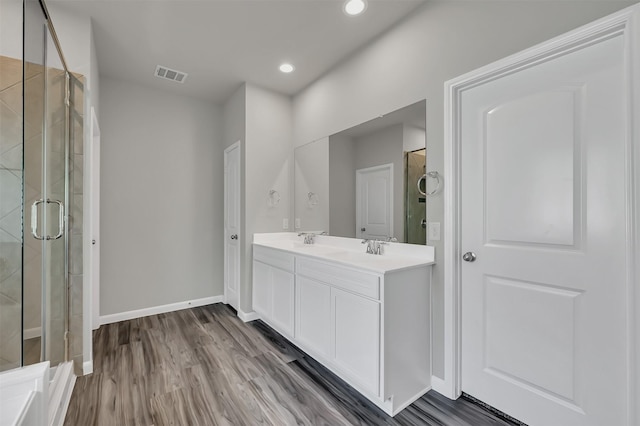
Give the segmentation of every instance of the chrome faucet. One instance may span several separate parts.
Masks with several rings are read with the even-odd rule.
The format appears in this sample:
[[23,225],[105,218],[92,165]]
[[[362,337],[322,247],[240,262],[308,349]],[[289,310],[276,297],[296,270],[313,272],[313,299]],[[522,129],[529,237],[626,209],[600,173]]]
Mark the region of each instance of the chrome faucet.
[[383,253],[382,245],[388,244],[384,241],[375,239],[364,239],[361,243],[363,244],[367,244],[366,251],[367,254],[380,255],[384,254]]
[[299,236],[304,236],[304,244],[313,244],[316,235],[317,234],[313,233],[302,232],[297,235]]

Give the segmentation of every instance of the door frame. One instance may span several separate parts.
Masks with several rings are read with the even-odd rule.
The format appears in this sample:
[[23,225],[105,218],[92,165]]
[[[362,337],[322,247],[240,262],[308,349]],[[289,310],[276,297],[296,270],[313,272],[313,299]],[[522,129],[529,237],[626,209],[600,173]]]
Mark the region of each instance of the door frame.
[[634,5],[550,40],[456,78],[445,83],[445,112],[444,177],[444,215],[445,219],[444,234],[445,244],[444,281],[444,379],[434,377],[433,386],[436,391],[452,399],[458,398],[462,394],[461,381],[461,285],[462,252],[461,241],[461,152],[460,105],[463,92],[486,82],[533,66],[605,40],[613,36],[621,35],[625,41],[625,61],[626,89],[630,94],[627,106],[628,120],[625,155],[627,222],[628,235],[626,251],[628,268],[626,282],[628,322],[627,336],[628,348],[627,359],[630,373],[627,385],[628,423],[633,424],[640,422],[640,408],[634,403],[640,392],[640,367],[636,361],[640,355],[640,267],[640,240],[640,178],[640,121],[631,118],[640,116],[640,42],[640,5]]
[[390,204],[389,209],[389,238],[394,235],[394,163],[388,163],[376,166],[359,169],[356,170],[356,227],[355,232],[356,238],[361,238],[362,216],[361,218],[362,210],[361,204],[362,198],[362,194],[360,189],[360,185],[362,177],[362,174],[382,170],[388,170],[389,174],[389,200]]
[[[241,184],[240,180],[242,176],[240,165],[242,153],[241,149],[242,149],[240,140],[236,141],[236,142],[224,149],[224,165],[223,190],[224,194],[223,213],[223,232],[224,244],[223,249],[224,253],[223,262],[223,302],[228,304],[227,285],[227,266],[228,254],[226,238],[228,238],[227,233],[227,201],[228,197],[227,180],[227,160],[229,153],[235,149],[238,149],[238,157],[239,161],[238,168],[239,174],[238,179],[239,189],[241,192]],[[238,272],[236,275],[239,281],[238,284],[237,300],[238,308],[238,312],[240,312],[241,300],[241,291],[240,286],[241,282],[240,275],[241,268],[240,263],[242,252],[242,244],[240,239],[237,241],[239,254],[238,259]],[[241,221],[241,217],[238,217],[238,224],[240,225]],[[240,210],[237,214],[241,215]],[[241,194],[238,195],[240,198]]]

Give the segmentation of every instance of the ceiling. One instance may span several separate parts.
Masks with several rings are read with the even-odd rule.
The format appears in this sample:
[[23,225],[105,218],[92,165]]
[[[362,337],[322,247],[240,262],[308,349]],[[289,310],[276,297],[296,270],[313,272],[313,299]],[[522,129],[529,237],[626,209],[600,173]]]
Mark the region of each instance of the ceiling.
[[[294,95],[346,58],[379,36],[422,4],[426,0],[370,0],[366,12],[354,18],[343,13],[341,0],[128,0],[48,0],[48,5],[92,18],[100,75],[134,82],[157,89],[204,99],[222,105],[244,81],[288,95]],[[157,64],[188,73],[187,81],[183,84],[160,79],[153,75]],[[282,74],[277,67],[287,60],[297,67],[292,74]]]

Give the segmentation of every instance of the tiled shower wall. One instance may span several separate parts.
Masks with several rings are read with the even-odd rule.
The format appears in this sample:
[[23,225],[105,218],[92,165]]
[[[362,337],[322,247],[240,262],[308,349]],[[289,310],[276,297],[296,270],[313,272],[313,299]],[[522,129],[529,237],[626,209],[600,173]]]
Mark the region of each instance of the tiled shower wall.
[[[22,61],[0,56],[0,371],[20,366],[21,358],[22,274],[22,181],[23,177],[22,162]],[[35,254],[25,248],[26,256],[32,258]],[[37,135],[37,131],[29,128],[29,134],[33,136]],[[18,99],[14,97],[19,92]]]
[[[25,113],[24,173],[23,169],[22,122],[22,61],[0,56],[0,311],[0,371],[19,366],[21,349],[21,316],[24,308],[24,322],[25,338],[40,336],[42,291],[41,285],[42,255],[42,244],[25,231],[24,252],[22,242],[22,180],[24,176],[24,205],[29,206],[42,195],[42,132],[44,74],[42,66],[27,64],[24,86],[26,98]],[[82,301],[83,155],[83,100],[84,90],[83,77],[71,77],[70,188],[69,233],[70,355],[80,367],[82,358]],[[51,301],[49,305],[49,354],[53,365],[61,361],[63,352],[64,310],[63,288],[54,281],[47,290]],[[59,102],[48,105],[48,133],[53,141],[52,150],[60,154],[64,149],[64,106]],[[64,99],[64,73],[60,70],[48,69],[49,99]],[[64,177],[64,155],[53,155],[51,179],[60,182]],[[52,258],[57,275],[61,274],[64,253],[60,250],[51,250]],[[64,194],[52,193],[51,198],[64,199]],[[24,295],[22,286],[24,280]]]

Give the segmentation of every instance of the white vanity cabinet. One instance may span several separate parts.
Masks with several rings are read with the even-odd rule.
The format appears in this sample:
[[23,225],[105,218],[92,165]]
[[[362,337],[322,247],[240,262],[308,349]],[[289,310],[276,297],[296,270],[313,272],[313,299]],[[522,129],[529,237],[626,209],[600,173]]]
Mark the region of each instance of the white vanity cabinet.
[[[379,275],[304,257],[296,257],[296,285],[297,289],[296,310],[296,336],[302,348],[330,362],[335,370],[339,370],[341,376],[346,376],[360,387],[379,397],[380,365],[380,326]],[[311,303],[316,304],[309,310]]]
[[431,389],[430,326],[430,293],[431,261],[418,258],[412,263],[404,256],[377,256],[351,251],[347,252],[325,246],[297,249],[295,244],[274,243],[272,247],[254,243],[253,282],[253,297],[254,309],[263,320],[344,380],[388,414],[394,415]]
[[253,256],[253,310],[259,314],[264,321],[288,337],[292,337],[294,333],[294,256],[286,252],[255,246]]

